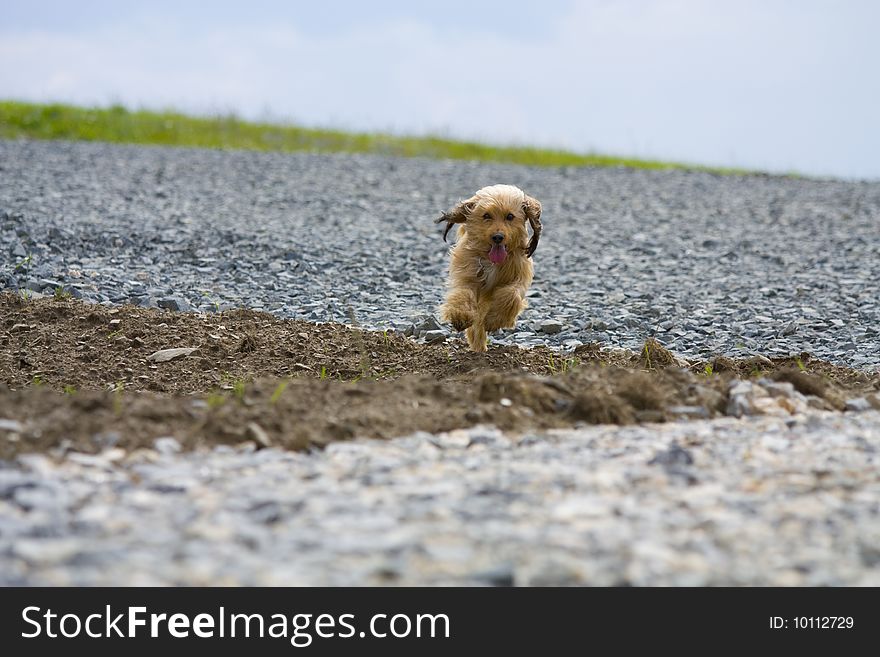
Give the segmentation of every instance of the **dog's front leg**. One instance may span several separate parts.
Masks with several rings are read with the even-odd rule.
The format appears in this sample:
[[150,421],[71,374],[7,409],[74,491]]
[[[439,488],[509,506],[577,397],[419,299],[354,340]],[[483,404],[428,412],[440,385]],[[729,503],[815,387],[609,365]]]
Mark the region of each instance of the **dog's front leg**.
[[478,352],[483,352],[487,351],[487,340],[486,317],[491,308],[493,298],[491,293],[482,292],[477,298],[476,309],[473,323],[466,333],[466,337],[469,345],[472,350]]
[[492,332],[502,328],[511,328],[515,326],[516,318],[527,306],[522,288],[515,285],[509,285],[495,289],[489,300],[483,322],[486,332]]
[[477,311],[477,300],[473,289],[465,287],[458,287],[449,291],[446,298],[445,302],[441,307],[441,319],[450,323],[459,332],[471,327],[474,322]]
[[470,348],[476,352],[483,352],[487,351],[487,333],[482,323],[483,322],[476,322],[466,330],[466,337]]

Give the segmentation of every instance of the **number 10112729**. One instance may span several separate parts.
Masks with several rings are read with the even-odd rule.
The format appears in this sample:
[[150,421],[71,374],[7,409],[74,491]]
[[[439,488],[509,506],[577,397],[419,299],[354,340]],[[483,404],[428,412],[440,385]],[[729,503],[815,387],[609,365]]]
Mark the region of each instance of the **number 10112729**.
[[771,629],[851,629],[854,625],[854,621],[853,617],[845,616],[798,616],[787,618],[776,616],[771,616],[769,623]]

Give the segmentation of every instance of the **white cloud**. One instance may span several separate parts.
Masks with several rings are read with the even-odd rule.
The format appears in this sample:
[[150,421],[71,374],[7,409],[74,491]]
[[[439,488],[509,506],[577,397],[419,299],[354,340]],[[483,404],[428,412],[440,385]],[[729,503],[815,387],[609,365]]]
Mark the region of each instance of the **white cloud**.
[[425,23],[392,19],[314,36],[294,25],[216,25],[198,31],[151,19],[82,31],[25,31],[0,35],[0,94],[7,97],[91,103],[119,102],[152,107],[171,106],[194,112],[236,111],[251,118],[266,113],[310,124],[407,132],[442,131],[459,136],[717,164],[842,175],[880,177],[880,134],[874,120],[880,89],[872,64],[880,60],[880,48],[870,32],[880,13],[872,4],[666,1],[580,2],[536,36],[510,11],[491,24],[462,22],[462,30],[434,29]]

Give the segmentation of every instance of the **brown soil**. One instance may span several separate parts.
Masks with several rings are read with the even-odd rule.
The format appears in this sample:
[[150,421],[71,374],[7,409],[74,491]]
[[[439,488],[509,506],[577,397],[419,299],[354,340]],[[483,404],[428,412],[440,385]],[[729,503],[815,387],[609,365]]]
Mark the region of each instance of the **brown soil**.
[[[186,449],[218,443],[236,444],[247,440],[299,450],[357,436],[388,438],[419,430],[437,432],[486,422],[512,431],[571,426],[577,423],[630,423],[724,414],[730,379],[764,376],[789,382],[823,408],[842,409],[847,398],[867,395],[871,401],[880,387],[880,373],[868,374],[818,361],[804,354],[784,360],[715,358],[712,362],[684,363],[651,340],[640,353],[601,350],[598,345],[584,345],[568,356],[546,348],[493,347],[487,354],[470,353],[462,341],[426,346],[396,334],[365,331],[336,324],[312,324],[245,310],[205,315],[126,307],[112,308],[53,298],[24,301],[11,293],[0,295],[0,419],[18,422],[0,424],[0,459],[31,451],[75,450],[94,453],[112,444],[127,449],[150,446],[157,437],[174,436]],[[152,353],[169,348],[196,348],[191,353],[163,363],[148,359]]]

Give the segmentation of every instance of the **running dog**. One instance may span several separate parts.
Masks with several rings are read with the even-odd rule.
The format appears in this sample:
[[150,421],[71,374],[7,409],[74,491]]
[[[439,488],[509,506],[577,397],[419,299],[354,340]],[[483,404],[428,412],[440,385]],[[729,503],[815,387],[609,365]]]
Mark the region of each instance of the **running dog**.
[[[514,186],[501,184],[482,188],[472,197],[459,203],[440,217],[435,223],[446,222],[444,241],[453,225],[459,224],[456,243],[450,251],[450,266],[445,301],[440,308],[441,318],[459,331],[466,330],[467,342],[472,350],[484,353],[487,349],[487,334],[502,328],[512,328],[521,312],[527,307],[526,292],[533,279],[532,256],[536,250],[541,233],[541,203]],[[530,236],[526,225],[527,221],[533,230]]]

